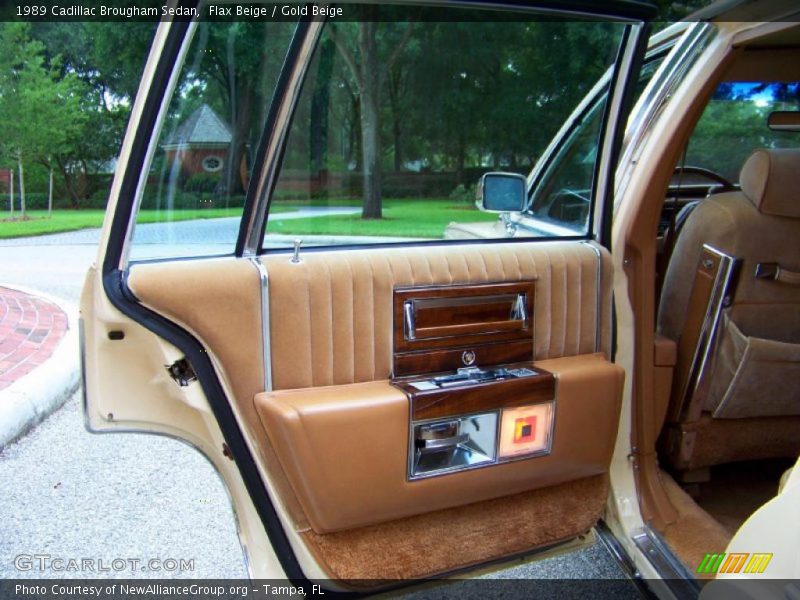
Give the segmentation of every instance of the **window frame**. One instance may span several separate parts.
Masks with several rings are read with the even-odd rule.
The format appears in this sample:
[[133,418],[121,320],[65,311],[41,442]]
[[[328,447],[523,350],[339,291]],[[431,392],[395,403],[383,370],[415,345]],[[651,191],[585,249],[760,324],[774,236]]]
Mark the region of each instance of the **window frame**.
[[[560,13],[575,18],[612,19],[624,25],[614,62],[600,79],[604,84],[596,84],[593,89],[606,85],[611,92],[605,102],[597,147],[597,157],[593,169],[592,191],[589,212],[591,217],[584,233],[526,238],[484,238],[451,240],[439,239],[420,241],[324,245],[304,247],[304,252],[370,248],[481,243],[504,243],[563,240],[595,240],[608,247],[610,243],[611,202],[613,195],[616,165],[633,94],[649,38],[649,26],[645,20],[602,12],[603,6],[579,12],[566,7],[555,8],[547,2],[534,2],[530,4],[503,7],[507,10],[535,13]],[[289,53],[304,64],[291,65],[291,78],[286,82],[291,92],[282,98],[290,106],[277,106],[274,98],[254,164],[260,169],[252,174],[251,183],[258,173],[257,186],[249,186],[235,256],[251,257],[270,254],[285,254],[293,251],[289,248],[264,248],[264,242],[273,194],[280,173],[290,127],[301,95],[306,73],[321,37],[325,22],[306,31],[306,41],[298,51]],[[457,0],[447,4],[459,9],[485,9],[481,3],[468,0]],[[424,0],[394,0],[397,5],[435,5]],[[287,61],[281,76],[282,80],[291,59],[287,55]],[[271,125],[279,128],[272,132]]]

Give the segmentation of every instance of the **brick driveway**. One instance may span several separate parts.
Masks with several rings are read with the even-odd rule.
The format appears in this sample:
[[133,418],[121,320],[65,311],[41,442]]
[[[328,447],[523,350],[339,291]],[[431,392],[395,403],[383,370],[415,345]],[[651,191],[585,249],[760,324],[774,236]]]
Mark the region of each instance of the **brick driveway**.
[[45,361],[52,353],[67,330],[67,316],[58,306],[44,299],[12,289],[0,287],[0,390],[7,387]]

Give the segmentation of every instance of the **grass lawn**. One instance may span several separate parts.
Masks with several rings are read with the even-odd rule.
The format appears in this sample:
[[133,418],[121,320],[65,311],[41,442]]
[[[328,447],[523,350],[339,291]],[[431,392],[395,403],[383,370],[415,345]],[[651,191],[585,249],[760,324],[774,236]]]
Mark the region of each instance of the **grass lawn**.
[[[427,200],[409,199],[386,199],[383,204],[384,219],[363,221],[359,214],[272,221],[269,225],[268,233],[285,234],[312,234],[441,238],[445,228],[450,222],[493,221],[497,219],[496,215],[479,211],[472,206],[446,199]],[[100,227],[106,213],[102,210],[55,210],[51,218],[47,218],[47,211],[28,211],[28,220],[7,220],[7,214],[0,213],[0,239],[40,235]],[[172,211],[168,220],[165,211],[143,210],[139,212],[137,223],[147,223],[228,217],[240,217],[242,208],[181,209]],[[286,212],[307,206],[361,206],[361,199],[334,199],[298,202],[290,200],[275,201],[271,207],[271,213]]]
[[269,221],[267,232],[275,234],[378,236],[425,238],[442,238],[446,226],[453,221],[461,222],[496,221],[498,217],[496,214],[482,212],[473,206],[446,199],[430,200],[398,199],[383,201],[383,220],[362,220],[360,213],[349,215],[339,215],[286,220]]
[[[47,211],[27,211],[28,220],[22,221],[18,220],[12,221],[7,220],[8,213],[0,214],[0,239],[40,235],[91,228],[101,227],[105,214],[105,210],[54,210],[51,218],[47,218]],[[189,209],[171,211],[169,220],[165,211],[149,210],[143,210],[139,212],[137,223],[150,223],[168,221],[180,221],[196,219],[205,219],[225,217],[240,217],[243,208],[213,208],[211,209]],[[280,206],[275,209],[280,212],[292,210],[289,206]]]
[[328,199],[324,198],[284,199],[273,198],[271,202],[271,211],[277,207],[281,208],[286,207],[293,209],[309,207],[323,207],[327,206],[348,207],[361,207],[363,203],[361,197],[345,197],[341,198],[332,198]]

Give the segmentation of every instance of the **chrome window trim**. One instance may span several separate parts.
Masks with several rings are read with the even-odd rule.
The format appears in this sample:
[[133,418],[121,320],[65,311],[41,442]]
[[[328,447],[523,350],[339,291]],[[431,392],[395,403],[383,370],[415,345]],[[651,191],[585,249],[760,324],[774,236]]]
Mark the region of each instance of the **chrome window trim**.
[[581,242],[590,248],[595,252],[597,260],[596,275],[596,320],[595,343],[595,352],[601,352],[601,313],[602,297],[601,293],[602,283],[602,260],[601,251],[594,242],[588,240]]
[[264,391],[272,391],[273,387],[272,381],[271,358],[271,339],[269,289],[269,280],[267,268],[259,258],[255,257],[248,258],[258,272],[260,287],[262,348],[262,358],[264,381]]
[[[621,123],[621,108],[626,89],[631,82],[631,70],[637,58],[642,36],[647,34],[649,30],[643,23],[632,27],[626,42],[623,55],[618,61],[616,68],[614,87],[606,101],[608,105],[604,108],[606,116],[603,123],[604,129],[599,145],[601,153],[595,166],[597,178],[593,183],[593,222],[586,225],[586,234],[593,234],[595,240],[601,239],[604,225],[603,220],[605,213],[611,219],[614,212],[605,210],[606,203],[614,201],[613,195],[616,176],[616,165],[609,164],[614,157],[614,143],[618,131],[622,127],[623,139],[629,115],[625,115],[625,122]],[[640,72],[636,72],[637,82]]]
[[713,354],[715,349],[723,309],[730,305],[741,260],[730,255],[708,244],[703,244],[703,249],[719,257],[720,263],[713,284],[712,292],[710,296],[689,371],[680,394],[679,413],[681,422],[685,421],[693,406],[701,406],[708,391],[707,382],[714,359]]
[[[137,184],[134,201],[128,219],[128,224],[123,239],[118,268],[125,271],[130,261],[130,251],[147,179],[160,137],[155,134],[161,132],[184,62],[198,25],[198,21],[192,20],[182,41],[179,54],[171,73],[167,87],[161,99],[158,112]],[[151,50],[145,69],[146,74],[149,68],[149,78],[147,82],[148,92],[146,96],[138,93],[134,102],[134,107],[123,142],[119,163],[127,169],[130,149],[128,145],[132,133],[138,129],[142,108],[149,93],[149,89],[161,54]],[[156,36],[160,49],[169,35],[172,21],[160,23]],[[122,181],[124,173],[115,175],[111,196],[113,202],[109,201],[109,208],[116,212],[116,197],[119,193],[116,181]],[[104,255],[107,244],[101,240],[102,251]],[[103,232],[109,230],[108,226],[104,223]]]
[[631,175],[631,166],[636,164],[651,130],[671,98],[675,88],[681,84],[686,74],[694,65],[702,53],[718,32],[716,26],[708,23],[695,23],[687,31],[671,52],[641,96],[631,115],[629,125],[623,145],[623,152],[618,163],[614,204],[614,211],[618,209]]

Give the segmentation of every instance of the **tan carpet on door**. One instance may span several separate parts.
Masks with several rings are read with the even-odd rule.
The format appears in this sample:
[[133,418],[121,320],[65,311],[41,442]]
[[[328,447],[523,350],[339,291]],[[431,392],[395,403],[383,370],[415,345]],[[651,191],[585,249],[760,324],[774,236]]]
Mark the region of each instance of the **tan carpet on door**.
[[600,517],[608,494],[608,480],[605,474],[577,481],[456,508],[447,509],[367,527],[327,534],[318,534],[310,530],[302,535],[312,551],[333,577],[356,586],[374,585],[387,580],[420,578],[446,572],[521,553],[575,537],[593,527]]

